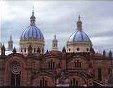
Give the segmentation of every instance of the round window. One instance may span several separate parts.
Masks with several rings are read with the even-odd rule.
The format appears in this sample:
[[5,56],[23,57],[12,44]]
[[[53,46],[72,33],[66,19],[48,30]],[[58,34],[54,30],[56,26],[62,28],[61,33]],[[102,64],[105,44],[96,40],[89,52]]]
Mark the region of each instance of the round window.
[[19,74],[21,70],[20,65],[18,62],[13,62],[11,65],[11,72],[14,74]]

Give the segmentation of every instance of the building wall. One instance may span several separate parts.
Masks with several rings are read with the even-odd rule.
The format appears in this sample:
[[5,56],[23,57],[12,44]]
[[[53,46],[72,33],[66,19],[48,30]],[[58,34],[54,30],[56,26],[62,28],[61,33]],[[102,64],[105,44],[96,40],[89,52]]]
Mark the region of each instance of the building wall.
[[[45,81],[45,85],[50,86],[55,86],[57,82],[58,83],[66,83],[70,85],[71,85],[71,83],[74,79],[78,82],[78,86],[88,85],[92,85],[94,80],[95,81],[96,81],[104,84],[108,82],[109,77],[110,73],[109,72],[109,68],[111,68],[111,60],[113,64],[113,62],[112,60],[108,58],[104,58],[101,54],[101,56],[87,54],[83,55],[79,55],[66,53],[59,52],[61,53],[55,53],[54,55],[54,51],[52,51],[47,54],[43,55],[41,54],[38,56],[26,56],[26,57],[21,54],[11,54],[4,59],[0,58],[0,86],[10,86],[11,84],[11,64],[14,62],[18,62],[20,65],[21,71],[20,78],[21,76],[20,86],[41,86],[41,79],[44,83]],[[102,80],[98,80],[98,68],[102,68],[101,69]],[[77,61],[81,63],[82,64],[77,67],[74,65]]]

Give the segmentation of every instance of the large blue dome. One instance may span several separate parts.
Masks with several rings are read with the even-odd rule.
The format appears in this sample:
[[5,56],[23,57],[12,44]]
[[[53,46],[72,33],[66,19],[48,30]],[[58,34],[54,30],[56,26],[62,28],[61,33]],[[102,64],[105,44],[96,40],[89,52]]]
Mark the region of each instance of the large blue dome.
[[77,31],[73,33],[70,37],[68,41],[71,42],[91,42],[88,36],[85,32],[81,31]]
[[42,33],[39,28],[34,25],[31,25],[27,27],[23,32],[21,36],[21,38],[22,40],[27,39],[39,39],[44,40],[43,34]]

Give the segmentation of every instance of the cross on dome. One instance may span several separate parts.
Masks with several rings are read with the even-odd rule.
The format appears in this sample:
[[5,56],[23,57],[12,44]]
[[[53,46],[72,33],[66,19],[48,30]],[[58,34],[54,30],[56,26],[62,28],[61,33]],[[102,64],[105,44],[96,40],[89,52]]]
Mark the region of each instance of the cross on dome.
[[79,14],[78,21],[80,21],[80,17],[81,18]]

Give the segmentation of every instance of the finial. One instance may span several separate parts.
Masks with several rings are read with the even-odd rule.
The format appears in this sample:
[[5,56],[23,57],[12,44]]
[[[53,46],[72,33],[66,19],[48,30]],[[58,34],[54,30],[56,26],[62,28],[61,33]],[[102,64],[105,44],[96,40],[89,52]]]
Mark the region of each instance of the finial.
[[16,48],[14,47],[13,52],[15,55],[16,51]]
[[34,7],[33,5],[32,14],[33,16],[34,14]]
[[66,52],[65,45],[62,50],[62,52]]
[[78,20],[80,21],[80,17],[81,18],[79,14]]
[[106,52],[107,51],[103,50],[103,56],[106,56]]
[[56,35],[54,35],[54,39],[56,39]]
[[110,49],[109,54],[109,58],[112,58],[112,51]]
[[10,34],[10,41],[12,41],[12,36]]

